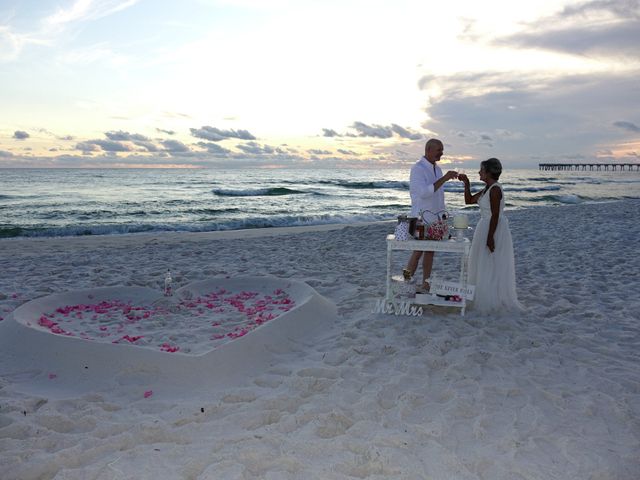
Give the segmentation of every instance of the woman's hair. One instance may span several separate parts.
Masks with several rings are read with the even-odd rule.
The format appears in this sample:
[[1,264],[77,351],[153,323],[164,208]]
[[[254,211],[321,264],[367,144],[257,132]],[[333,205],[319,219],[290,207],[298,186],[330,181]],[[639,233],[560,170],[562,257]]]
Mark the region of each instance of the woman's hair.
[[491,158],[481,162],[481,168],[484,168],[485,172],[489,175],[495,180],[498,180],[502,172],[502,166],[500,161],[496,158]]

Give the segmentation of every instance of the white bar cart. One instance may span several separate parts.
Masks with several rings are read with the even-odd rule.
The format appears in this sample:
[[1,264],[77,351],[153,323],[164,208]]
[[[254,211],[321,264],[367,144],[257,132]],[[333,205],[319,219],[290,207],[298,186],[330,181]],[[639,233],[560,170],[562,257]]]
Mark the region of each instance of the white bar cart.
[[[467,265],[471,242],[466,238],[462,241],[457,241],[453,239],[437,241],[427,240],[410,240],[402,241],[396,240],[394,234],[389,234],[386,239],[387,243],[387,265],[386,288],[386,302],[393,302],[399,290],[406,287],[404,280],[401,276],[394,277],[392,273],[392,255],[393,251],[426,251],[455,253],[460,255],[460,266],[459,283],[462,288],[466,288],[467,284]],[[461,315],[464,315],[467,303],[466,297],[462,295],[462,301],[458,302],[450,301],[436,295],[425,294],[427,295],[416,295],[416,299],[403,299],[414,304],[424,305],[447,306],[461,309]]]

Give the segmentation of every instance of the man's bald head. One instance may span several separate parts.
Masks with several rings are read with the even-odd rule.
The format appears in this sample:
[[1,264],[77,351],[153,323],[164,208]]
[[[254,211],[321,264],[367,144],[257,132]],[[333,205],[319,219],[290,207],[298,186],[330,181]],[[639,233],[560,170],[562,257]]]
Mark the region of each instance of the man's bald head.
[[435,162],[439,161],[443,153],[444,148],[442,142],[437,139],[433,138],[428,140],[425,146],[425,158],[431,163],[435,164]]

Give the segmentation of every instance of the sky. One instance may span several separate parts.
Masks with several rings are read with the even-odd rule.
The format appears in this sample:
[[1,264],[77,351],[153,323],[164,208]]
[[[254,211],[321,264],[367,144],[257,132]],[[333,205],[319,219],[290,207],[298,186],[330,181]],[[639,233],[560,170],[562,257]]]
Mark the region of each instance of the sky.
[[474,168],[484,159],[498,156],[507,168],[536,168],[539,162],[640,162],[640,0],[541,1],[407,0],[0,0],[0,167],[83,167],[356,168],[405,167],[422,156],[426,139],[437,137],[446,145],[442,164]]

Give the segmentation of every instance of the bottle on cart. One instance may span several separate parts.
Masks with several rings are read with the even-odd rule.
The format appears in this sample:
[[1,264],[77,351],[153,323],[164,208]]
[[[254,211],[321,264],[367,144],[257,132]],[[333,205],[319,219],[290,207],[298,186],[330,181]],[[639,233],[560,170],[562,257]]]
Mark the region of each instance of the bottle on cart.
[[172,278],[170,270],[167,270],[164,280],[164,295],[167,296],[172,296]]

